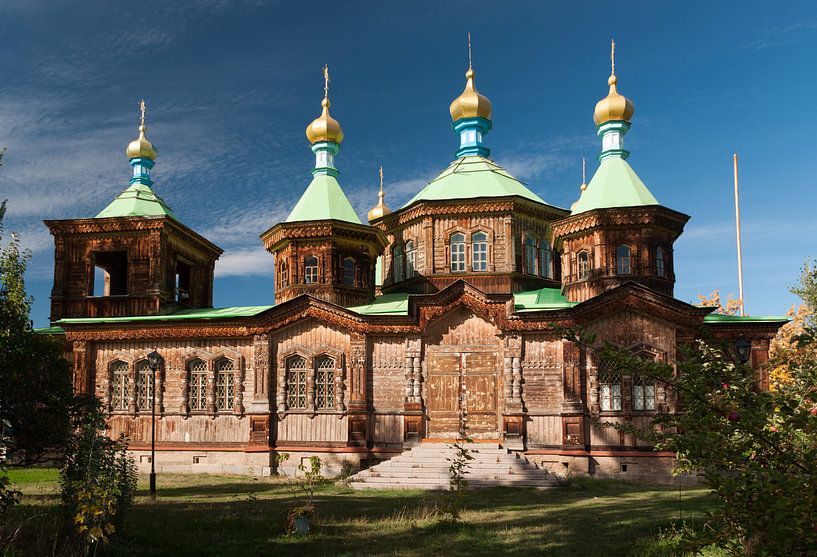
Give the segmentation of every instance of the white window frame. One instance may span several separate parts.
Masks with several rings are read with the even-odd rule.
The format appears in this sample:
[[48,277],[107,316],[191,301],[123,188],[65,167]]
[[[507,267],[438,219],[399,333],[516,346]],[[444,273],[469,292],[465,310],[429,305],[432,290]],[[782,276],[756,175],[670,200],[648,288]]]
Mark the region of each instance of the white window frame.
[[[319,281],[319,260],[317,256],[311,255],[304,260],[304,284],[317,284]],[[314,264],[310,263],[314,260]]]
[[449,237],[450,253],[450,269],[452,273],[466,272],[466,249],[465,234],[459,232],[455,232]]
[[481,231],[472,233],[471,237],[472,249],[472,271],[477,272],[484,272],[488,271],[488,233]]

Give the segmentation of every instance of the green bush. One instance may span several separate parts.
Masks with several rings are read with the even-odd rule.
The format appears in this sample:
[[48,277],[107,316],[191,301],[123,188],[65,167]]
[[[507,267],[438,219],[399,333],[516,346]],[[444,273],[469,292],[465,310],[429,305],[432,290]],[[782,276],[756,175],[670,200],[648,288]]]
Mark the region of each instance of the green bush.
[[105,435],[105,422],[98,403],[94,403],[79,418],[75,434],[68,446],[65,455],[65,463],[60,474],[60,484],[62,504],[68,518],[72,523],[79,544],[87,548],[96,547],[109,541],[112,535],[123,528],[126,513],[133,503],[137,482],[136,468],[133,457],[126,453],[127,445],[124,436],[114,441]]

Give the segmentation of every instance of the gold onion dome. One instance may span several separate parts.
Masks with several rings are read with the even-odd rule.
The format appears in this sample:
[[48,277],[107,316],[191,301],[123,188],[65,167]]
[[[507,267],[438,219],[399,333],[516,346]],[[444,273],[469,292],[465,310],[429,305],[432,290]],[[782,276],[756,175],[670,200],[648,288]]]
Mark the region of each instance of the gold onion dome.
[[370,222],[392,213],[391,209],[385,204],[383,186],[383,176],[382,165],[380,171],[380,183],[379,200],[376,206],[371,209],[368,213],[368,221]]
[[129,143],[126,149],[126,153],[129,159],[136,158],[145,158],[156,161],[157,151],[153,145],[146,137],[145,132],[146,132],[145,119],[146,107],[143,99],[138,106],[140,106],[141,116],[138,138]]
[[453,121],[468,118],[478,117],[486,119],[490,119],[492,110],[492,106],[490,100],[476,90],[474,83],[474,71],[470,66],[466,73],[466,84],[462,94],[452,101],[450,108],[450,114]]
[[321,115],[308,125],[306,129],[306,135],[311,144],[326,141],[341,143],[344,137],[343,132],[338,121],[331,117],[329,113],[330,102],[327,96],[322,101],[323,109]]
[[599,101],[596,105],[594,113],[594,120],[597,126],[609,121],[625,121],[629,122],[632,118],[634,113],[634,106],[633,102],[617,92],[617,78],[615,74],[614,53],[615,43],[611,42],[611,74],[608,80],[609,92],[607,96]]

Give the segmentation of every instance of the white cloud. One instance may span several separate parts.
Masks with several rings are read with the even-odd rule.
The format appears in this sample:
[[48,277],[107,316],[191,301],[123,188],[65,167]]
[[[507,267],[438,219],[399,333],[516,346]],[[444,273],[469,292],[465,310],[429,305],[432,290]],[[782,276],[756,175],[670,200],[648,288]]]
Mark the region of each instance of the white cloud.
[[273,268],[273,256],[262,248],[255,248],[229,251],[222,255],[215,265],[215,277],[240,276],[272,276],[274,271]]

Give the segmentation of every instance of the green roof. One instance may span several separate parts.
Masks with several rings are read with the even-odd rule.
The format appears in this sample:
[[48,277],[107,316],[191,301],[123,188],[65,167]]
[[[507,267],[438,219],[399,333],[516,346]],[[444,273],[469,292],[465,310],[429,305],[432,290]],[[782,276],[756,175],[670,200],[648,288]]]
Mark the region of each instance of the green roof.
[[170,314],[122,317],[67,318],[59,320],[58,323],[63,324],[123,323],[179,320],[194,319],[221,319],[251,317],[259,314],[273,307],[271,304],[263,306],[241,306],[221,308],[205,308],[181,310]]
[[612,156],[603,159],[599,167],[587,187],[573,207],[571,214],[577,214],[600,208],[627,207],[659,205],[656,199],[637,175],[627,161],[621,158]]
[[155,194],[151,188],[144,184],[136,183],[131,185],[114,199],[107,207],[97,214],[95,218],[138,216],[168,216],[178,220],[172,210],[161,197]]
[[707,323],[723,324],[728,323],[773,323],[786,322],[790,320],[790,318],[786,316],[750,316],[728,315],[714,313],[704,316],[704,322]]
[[371,304],[352,307],[348,308],[349,310],[362,315],[408,315],[408,303],[409,293],[390,293],[377,297]]
[[519,196],[536,202],[546,204],[543,200],[505,170],[489,159],[479,156],[466,156],[453,161],[448,168],[433,180],[404,206],[405,207],[422,200],[427,201],[489,197]]
[[35,328],[34,331],[35,333],[39,334],[60,335],[65,333],[64,328],[57,326],[51,326],[53,327]]
[[377,257],[375,267],[375,286],[383,286],[383,279],[382,275],[383,267],[383,255]]
[[514,294],[514,306],[516,312],[524,312],[550,310],[565,309],[575,306],[578,302],[569,302],[558,288],[542,288],[542,289],[520,292]]
[[317,174],[313,179],[287,218],[285,222],[295,222],[317,220],[336,220],[349,222],[357,224],[361,224],[360,220],[348,199],[345,195],[335,177],[327,174]]

